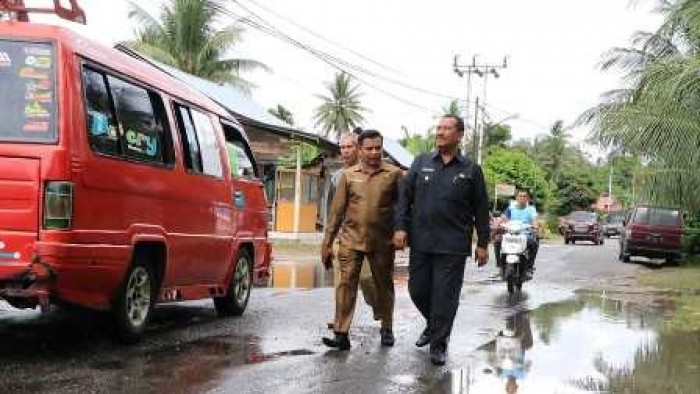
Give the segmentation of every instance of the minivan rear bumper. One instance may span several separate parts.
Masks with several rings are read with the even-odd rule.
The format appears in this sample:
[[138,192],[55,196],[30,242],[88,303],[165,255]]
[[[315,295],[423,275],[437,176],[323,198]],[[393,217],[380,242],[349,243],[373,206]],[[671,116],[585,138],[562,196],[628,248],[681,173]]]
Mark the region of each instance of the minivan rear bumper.
[[0,297],[4,298],[14,306],[24,308],[32,308],[39,304],[42,308],[47,308],[50,300],[62,301],[94,309],[109,309],[112,297],[121,282],[133,249],[129,246],[115,245],[88,245],[42,242],[35,242],[35,249],[30,262],[14,262],[10,264],[0,264]]
[[650,247],[646,245],[638,244],[628,240],[627,249],[630,255],[647,257],[650,258],[666,258],[668,257],[677,258],[681,257],[682,253],[680,248],[656,248]]

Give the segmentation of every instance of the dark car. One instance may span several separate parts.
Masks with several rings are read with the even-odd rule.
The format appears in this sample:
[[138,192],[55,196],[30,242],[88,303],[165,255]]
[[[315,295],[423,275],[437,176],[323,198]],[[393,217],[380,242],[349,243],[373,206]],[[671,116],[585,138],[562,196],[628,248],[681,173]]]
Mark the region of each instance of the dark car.
[[602,232],[605,237],[619,236],[623,230],[624,226],[623,221],[624,223],[625,213],[623,212],[615,212],[609,214],[602,218]]
[[578,240],[587,240],[601,245],[604,243],[598,216],[596,213],[587,211],[573,211],[563,220],[563,235],[566,244],[574,243]]
[[625,262],[630,261],[631,256],[642,256],[652,258],[665,258],[667,262],[674,262],[680,257],[682,248],[682,237],[684,225],[681,212],[677,209],[646,205],[637,205],[630,213],[625,222],[624,230],[621,234],[620,243],[619,259]]

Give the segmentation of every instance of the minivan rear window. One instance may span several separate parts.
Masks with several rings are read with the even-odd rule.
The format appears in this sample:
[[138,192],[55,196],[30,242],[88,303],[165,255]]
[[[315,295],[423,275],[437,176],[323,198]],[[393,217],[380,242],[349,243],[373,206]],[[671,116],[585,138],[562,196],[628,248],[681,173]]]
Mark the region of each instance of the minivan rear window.
[[679,211],[671,209],[656,208],[638,207],[633,222],[639,224],[646,224],[656,226],[677,226],[679,223]]
[[55,62],[53,46],[49,43],[18,41],[0,39],[0,98],[0,141],[11,142],[28,142],[51,143],[56,141],[56,102],[55,79]]

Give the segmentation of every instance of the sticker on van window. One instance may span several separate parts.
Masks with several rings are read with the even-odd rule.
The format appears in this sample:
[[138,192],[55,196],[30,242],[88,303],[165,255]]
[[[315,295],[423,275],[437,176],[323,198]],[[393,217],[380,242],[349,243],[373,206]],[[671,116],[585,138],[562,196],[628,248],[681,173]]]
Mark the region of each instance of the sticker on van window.
[[25,99],[28,101],[37,101],[41,103],[52,103],[52,91],[32,91],[28,90],[25,94]]
[[8,68],[12,66],[12,62],[10,57],[8,53],[4,52],[0,52],[0,67]]
[[47,46],[33,46],[29,45],[24,48],[24,53],[28,55],[50,56],[51,56],[51,49],[46,47]]
[[24,125],[22,130],[26,132],[48,132],[49,130],[49,122],[29,122]]
[[151,136],[131,130],[128,130],[125,134],[128,149],[150,156],[155,157],[158,151],[157,143],[157,139]]
[[38,70],[32,67],[24,67],[20,70],[19,75],[20,77],[27,78],[45,80],[49,78],[49,74],[45,71],[41,70]]
[[52,88],[50,80],[30,80],[27,84],[27,91],[48,90]]
[[51,57],[47,56],[35,56],[31,55],[26,57],[25,62],[26,65],[43,69],[47,69],[51,67]]
[[34,101],[35,102],[29,103],[25,106],[25,117],[37,117],[41,118],[51,116],[47,109],[38,102]]

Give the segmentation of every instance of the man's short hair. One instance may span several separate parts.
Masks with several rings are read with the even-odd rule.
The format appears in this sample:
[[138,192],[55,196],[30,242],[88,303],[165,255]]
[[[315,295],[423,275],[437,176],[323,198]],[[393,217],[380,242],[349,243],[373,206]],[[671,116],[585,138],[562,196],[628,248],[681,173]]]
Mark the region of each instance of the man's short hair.
[[457,131],[461,133],[463,133],[465,129],[465,125],[464,121],[460,116],[452,114],[443,115],[443,118],[452,119],[454,119],[456,123]]
[[383,144],[383,138],[380,132],[376,130],[371,129],[369,130],[365,130],[360,134],[358,138],[358,142],[359,146],[362,146],[362,144],[365,139],[369,139],[380,138]]
[[528,199],[532,198],[532,195],[528,188],[521,188],[519,189],[518,189],[516,193],[516,197],[521,193],[525,193]]
[[358,137],[356,134],[352,133],[345,133],[341,135],[338,141],[339,145],[340,144],[345,140],[351,140],[356,146],[358,143]]

